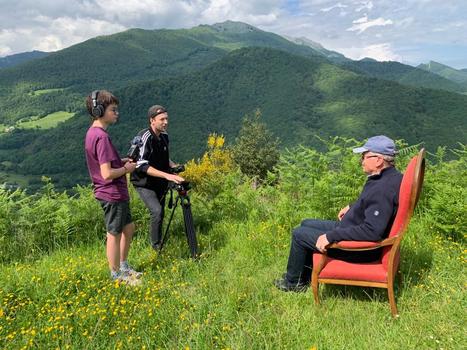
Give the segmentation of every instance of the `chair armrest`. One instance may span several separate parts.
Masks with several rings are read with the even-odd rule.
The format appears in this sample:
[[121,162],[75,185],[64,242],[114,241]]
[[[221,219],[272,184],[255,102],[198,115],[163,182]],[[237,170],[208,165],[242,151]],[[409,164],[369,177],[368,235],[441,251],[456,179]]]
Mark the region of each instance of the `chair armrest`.
[[393,245],[397,237],[398,236],[393,236],[377,242],[365,241],[341,241],[333,243],[327,246],[327,249],[331,248],[349,251],[362,251],[373,250],[381,247]]

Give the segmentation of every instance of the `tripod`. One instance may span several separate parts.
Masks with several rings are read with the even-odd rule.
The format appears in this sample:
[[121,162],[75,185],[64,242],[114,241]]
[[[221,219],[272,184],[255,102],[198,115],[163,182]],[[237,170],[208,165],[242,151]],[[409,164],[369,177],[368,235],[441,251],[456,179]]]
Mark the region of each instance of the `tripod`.
[[[198,254],[198,246],[192,213],[190,200],[188,195],[189,183],[185,182],[180,184],[170,183],[169,188],[170,194],[170,198],[168,206],[172,211],[164,234],[160,245],[159,252],[161,252],[164,245],[168,238],[169,228],[175,212],[176,207],[180,203],[183,212],[185,232],[187,240],[191,255],[193,259],[197,258]],[[173,203],[173,189],[177,190],[177,196],[174,206]]]

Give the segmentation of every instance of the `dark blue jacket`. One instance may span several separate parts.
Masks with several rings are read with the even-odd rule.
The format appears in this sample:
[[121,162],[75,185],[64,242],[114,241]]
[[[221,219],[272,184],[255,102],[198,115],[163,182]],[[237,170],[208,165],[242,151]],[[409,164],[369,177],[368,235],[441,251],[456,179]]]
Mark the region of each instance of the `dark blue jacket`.
[[364,241],[378,241],[386,238],[388,234],[398,208],[399,200],[399,191],[402,178],[402,174],[393,167],[383,169],[380,174],[369,176],[361,194],[355,203],[353,204],[335,229],[326,233],[326,237],[330,243],[343,240]]

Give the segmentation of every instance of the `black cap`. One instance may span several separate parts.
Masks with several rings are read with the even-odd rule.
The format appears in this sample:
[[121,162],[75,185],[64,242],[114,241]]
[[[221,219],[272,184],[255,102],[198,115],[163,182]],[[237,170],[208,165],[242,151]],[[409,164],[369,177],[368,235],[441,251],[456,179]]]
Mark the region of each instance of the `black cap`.
[[163,106],[159,105],[152,105],[148,110],[148,118],[150,119],[155,117],[160,114],[167,112],[167,111]]

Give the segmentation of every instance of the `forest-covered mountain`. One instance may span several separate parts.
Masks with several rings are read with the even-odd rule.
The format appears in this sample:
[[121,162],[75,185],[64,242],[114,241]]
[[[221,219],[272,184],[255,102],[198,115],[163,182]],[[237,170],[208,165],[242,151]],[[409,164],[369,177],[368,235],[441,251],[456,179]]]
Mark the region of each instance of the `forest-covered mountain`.
[[328,50],[322,46],[322,45],[304,37],[297,38],[284,36],[289,40],[297,44],[302,45],[308,46],[320,53],[332,62],[337,63],[341,63],[346,62],[351,60],[346,57],[342,54],[335,51]]
[[[242,47],[255,46],[276,48],[307,57],[325,57],[309,46],[297,45],[276,34],[265,32],[244,23],[228,21],[210,26],[202,25],[191,29],[169,30],[151,30],[133,29],[117,34],[94,38],[60,51],[51,54],[47,57],[6,70],[0,71],[0,124],[11,122],[34,115],[42,116],[52,112],[59,106],[66,111],[76,110],[81,100],[80,96],[90,90],[103,87],[113,90],[135,82],[148,81],[186,74],[200,69],[220,59],[231,51]],[[41,94],[31,99],[31,91],[54,88],[49,94]]]
[[340,64],[345,68],[360,74],[364,74],[372,77],[394,81],[406,85],[417,87],[421,87],[446,90],[448,91],[462,93],[467,93],[467,85],[456,81],[422,68],[420,66],[416,68],[411,66],[392,61],[384,62],[380,62],[370,59],[365,59],[358,61],[344,61]]
[[318,146],[320,141],[314,136],[343,136],[364,138],[371,134],[382,133],[414,143],[423,142],[432,150],[439,145],[453,146],[459,141],[465,143],[467,96],[439,90],[410,87],[392,81],[413,71],[421,72],[431,86],[441,88],[443,78],[428,72],[399,64],[366,61],[335,64],[327,59],[325,54],[304,43],[299,45],[275,34],[262,31],[244,23],[226,22],[210,26],[205,25],[183,30],[149,30],[134,29],[108,36],[98,37],[30,62],[0,71],[0,123],[7,126],[21,119],[33,116],[40,117],[56,111],[73,112],[77,115],[51,130],[18,130],[0,135],[0,181],[5,173],[35,176],[35,182],[43,174],[52,176],[59,186],[71,186],[79,182],[88,182],[82,149],[83,139],[89,120],[84,109],[84,97],[93,89],[106,88],[114,92],[121,100],[121,121],[110,130],[120,151],[125,151],[132,136],[146,125],[146,110],[151,104],[162,103],[170,110],[170,131],[173,157],[178,160],[186,160],[201,155],[208,132],[224,133],[231,143],[239,130],[242,117],[258,108],[263,112],[263,119],[281,140],[284,147],[299,143]]
[[12,67],[17,65],[34,59],[46,57],[50,53],[46,52],[40,51],[35,50],[30,52],[25,52],[11,55],[0,58],[0,69],[5,68]]
[[[329,59],[361,74],[395,81],[412,86],[433,88],[451,91],[464,91],[456,83],[442,78],[438,75],[395,62],[354,62],[325,49],[310,41],[296,39],[297,44],[273,33],[265,32],[245,23],[229,21],[212,25],[201,25],[190,29],[168,30],[151,30],[133,29],[112,35],[94,38],[60,51],[54,52],[44,58],[27,62],[6,70],[0,70],[0,124],[12,124],[16,121],[33,116],[41,117],[58,110],[57,106],[64,111],[73,112],[79,109],[83,94],[95,88],[105,88],[113,90],[141,81],[149,81],[186,74],[201,69],[223,57],[233,50],[244,47],[257,46],[274,48],[302,56],[325,60]],[[33,91],[48,91],[32,96]]]
[[462,69],[458,70],[448,66],[434,61],[430,61],[429,63],[425,64],[420,64],[417,68],[436,74],[459,84],[463,86],[467,90],[467,69]]
[[[320,141],[314,136],[326,137],[338,135],[362,139],[371,135],[383,133],[395,138],[402,138],[412,144],[423,142],[431,151],[438,145],[454,146],[457,141],[465,143],[467,134],[465,118],[467,107],[467,96],[436,90],[407,87],[397,83],[363,76],[343,69],[321,59],[300,57],[280,50],[262,48],[244,48],[233,52],[202,70],[178,77],[133,84],[115,91],[121,102],[120,122],[109,130],[118,148],[125,153],[129,142],[138,130],[146,126],[146,110],[152,104],[159,103],[167,106],[170,114],[170,128],[172,159],[184,160],[199,156],[203,151],[207,135],[212,132],[223,133],[231,142],[239,130],[243,116],[259,108],[263,114],[263,120],[282,141],[283,147],[300,143],[319,147]],[[69,186],[81,181],[87,182],[82,143],[90,119],[83,112],[54,129],[43,131],[17,131],[0,137],[0,157],[12,163],[10,170],[27,175],[50,174],[63,186]]]

